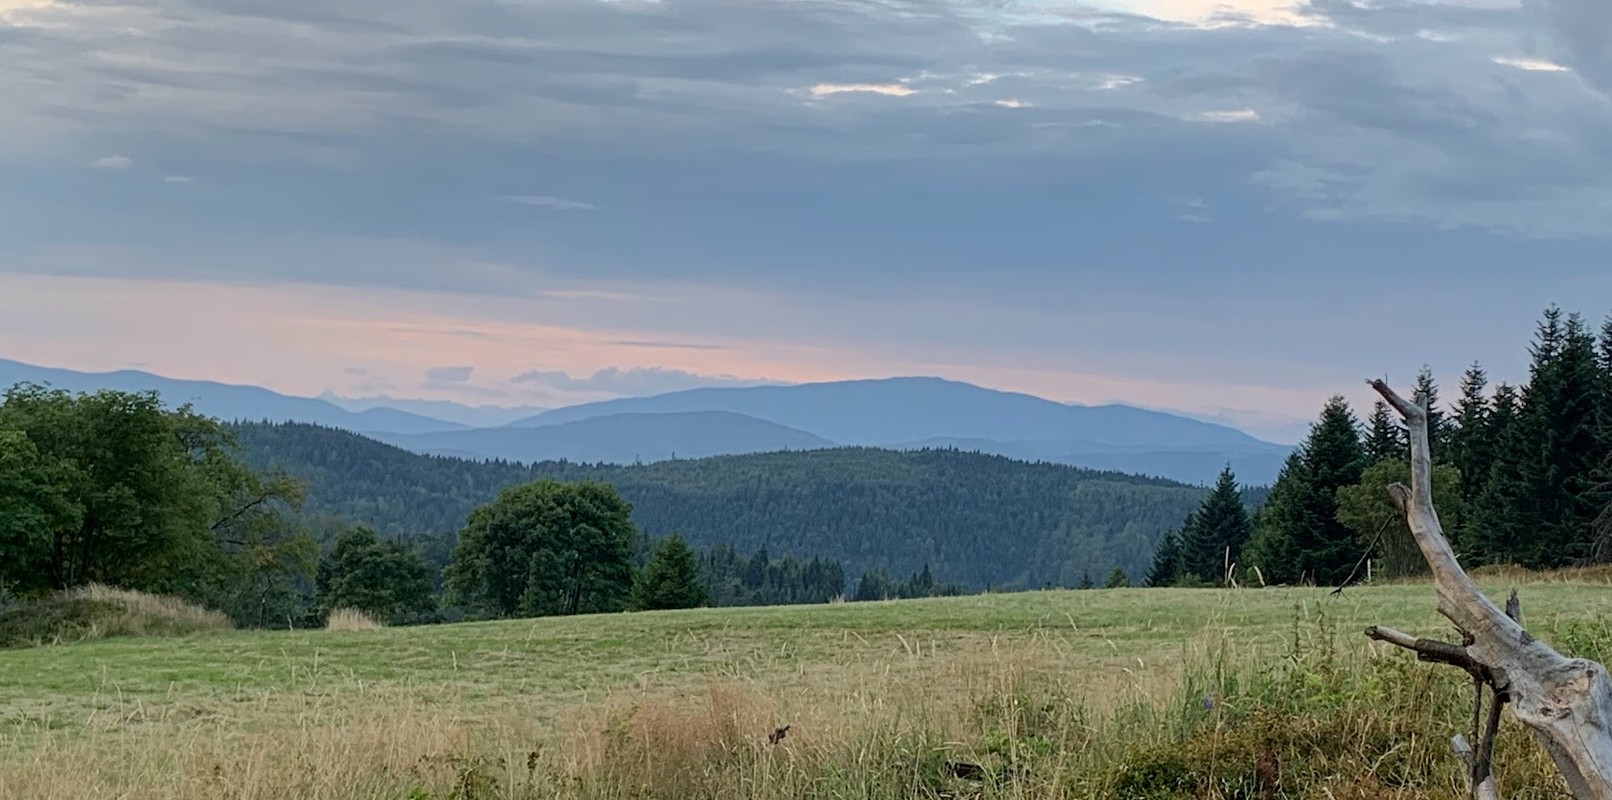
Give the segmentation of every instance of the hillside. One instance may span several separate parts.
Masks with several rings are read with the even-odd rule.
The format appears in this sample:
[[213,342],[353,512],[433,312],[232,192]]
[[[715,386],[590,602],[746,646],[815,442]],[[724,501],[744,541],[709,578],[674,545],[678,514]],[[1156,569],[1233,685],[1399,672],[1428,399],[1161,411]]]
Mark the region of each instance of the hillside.
[[325,400],[284,395],[260,387],[168,378],[137,370],[91,373],[37,366],[0,359],[0,391],[22,382],[42,384],[72,392],[93,392],[104,389],[130,392],[157,391],[167,405],[174,407],[187,403],[193,404],[198,412],[225,420],[294,421],[336,427],[356,431],[386,431],[404,433],[422,433],[458,430],[465,426],[391,408],[377,407],[359,411],[350,411]]
[[903,576],[930,564],[937,579],[977,587],[1074,586],[1087,573],[1100,580],[1116,564],[1138,578],[1144,573],[1156,541],[1200,502],[1204,490],[1168,481],[948,450],[902,452],[854,448],[668,461],[633,467],[547,462],[529,467],[506,462],[481,463],[416,454],[350,433],[312,426],[251,424],[237,427],[248,460],[258,467],[279,466],[312,481],[308,512],[341,515],[395,533],[437,534],[458,529],[471,508],[492,498],[502,488],[539,477],[613,482],[634,506],[634,521],[651,536],[678,531],[699,547],[725,541],[744,553],[763,546],[771,552],[840,559],[850,575],[882,567]]
[[658,414],[618,414],[535,428],[491,428],[416,435],[374,434],[374,438],[414,452],[470,458],[529,462],[537,460],[624,464],[719,455],[834,447],[834,443],[806,432],[740,414],[712,411]]

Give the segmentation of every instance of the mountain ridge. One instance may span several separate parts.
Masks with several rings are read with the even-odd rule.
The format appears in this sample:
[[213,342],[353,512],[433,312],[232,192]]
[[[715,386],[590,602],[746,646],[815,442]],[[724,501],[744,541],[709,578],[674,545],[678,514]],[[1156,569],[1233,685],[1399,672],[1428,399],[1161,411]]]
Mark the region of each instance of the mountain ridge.
[[[997,441],[1071,439],[1140,446],[1206,444],[1279,447],[1231,427],[1196,420],[1189,417],[1116,404],[1093,406],[1070,405],[1020,392],[1003,391],[938,377],[896,377],[775,386],[699,388],[644,397],[620,398],[560,408],[510,423],[504,427],[535,427],[613,413],[720,410],[738,413],[810,432],[836,442],[879,446],[943,436]],[[850,406],[848,418],[834,419],[832,405]],[[1159,430],[1139,431],[1138,422],[1157,423]],[[978,418],[986,405],[993,414],[987,419]]]
[[171,378],[140,370],[129,369],[104,372],[85,372],[33,365],[0,358],[0,390],[22,383],[34,383],[74,392],[92,392],[102,389],[125,391],[158,391],[165,403],[171,406],[194,402],[199,413],[229,421],[298,421],[329,425],[359,432],[378,430],[418,433],[457,430],[466,426],[391,408],[376,408],[358,412],[349,411],[324,400],[283,394],[260,386],[213,381]]
[[791,450],[834,448],[838,444],[808,432],[723,410],[650,414],[616,414],[533,428],[496,427],[439,433],[403,435],[381,433],[369,434],[371,438],[418,453],[500,460],[525,463],[560,460],[582,463],[630,463]]

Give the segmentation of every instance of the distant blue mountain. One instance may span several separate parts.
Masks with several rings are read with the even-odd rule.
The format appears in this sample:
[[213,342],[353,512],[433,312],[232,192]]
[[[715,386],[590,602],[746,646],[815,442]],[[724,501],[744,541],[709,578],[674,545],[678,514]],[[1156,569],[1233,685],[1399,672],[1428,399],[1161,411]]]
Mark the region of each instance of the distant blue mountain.
[[[389,399],[295,398],[257,387],[172,379],[138,371],[83,373],[0,360],[0,389],[25,380],[74,391],[157,390],[169,405],[191,402],[200,412],[227,420],[300,421],[362,433],[416,452],[525,462],[558,459],[595,463],[626,463],[849,445],[902,449],[947,448],[1161,477],[1193,484],[1209,483],[1228,462],[1244,484],[1269,484],[1291,448],[1259,440],[1233,428],[1163,412],[1116,405],[1078,406],[936,378],[898,378],[798,385],[700,389],[566,407],[519,419],[503,427],[476,427],[387,406]],[[476,420],[508,411],[420,401],[390,401]]]
[[345,397],[326,390],[318,398],[348,411],[359,413],[373,409],[393,409],[437,420],[455,423],[468,428],[499,427],[515,420],[531,416],[548,410],[542,407],[526,406],[512,407],[485,405],[472,406],[451,401],[395,398],[389,396]]
[[828,448],[836,444],[809,433],[743,415],[717,411],[652,414],[624,414],[604,416],[533,428],[497,428],[414,435],[370,434],[374,439],[415,452],[479,460],[494,459],[522,462],[561,460],[588,463],[644,463],[686,458]]
[[1127,446],[1183,448],[1267,445],[1236,429],[1176,415],[1118,405],[1073,406],[1025,394],[992,390],[965,383],[936,378],[893,378],[784,386],[696,389],[649,397],[619,399],[562,408],[511,423],[509,427],[535,427],[612,414],[721,410],[750,416],[807,431],[844,444],[887,445],[939,437],[987,439],[1000,442],[1070,440]]
[[122,391],[157,391],[167,405],[175,406],[190,402],[201,413],[228,421],[300,421],[361,432],[425,433],[463,430],[467,426],[388,408],[374,408],[359,412],[348,411],[323,400],[288,396],[258,387],[173,379],[133,370],[99,373],[89,373],[36,366],[0,359],[0,390],[23,382],[43,384],[73,392],[90,392],[106,389]]
[[990,453],[1026,460],[1062,463],[1160,476],[1191,483],[1207,483],[1229,462],[1243,483],[1269,483],[1291,448],[1262,441],[1236,429],[1172,414],[1119,405],[1083,406],[1060,403],[1025,394],[997,391],[946,379],[920,377],[779,386],[697,389],[649,397],[619,399],[557,409],[509,424],[511,428],[537,428],[617,415],[722,411],[776,423],[841,444],[907,449],[941,447]]

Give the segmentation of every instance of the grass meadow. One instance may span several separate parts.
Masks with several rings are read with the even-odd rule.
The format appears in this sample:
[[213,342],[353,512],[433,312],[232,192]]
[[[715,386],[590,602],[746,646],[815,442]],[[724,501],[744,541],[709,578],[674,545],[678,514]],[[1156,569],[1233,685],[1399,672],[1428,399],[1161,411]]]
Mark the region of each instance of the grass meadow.
[[[1447,740],[1469,724],[1471,686],[1458,671],[1424,664],[1362,636],[1365,626],[1382,622],[1422,636],[1450,636],[1426,584],[1352,588],[1336,597],[1321,589],[1089,590],[780,608],[709,609],[416,627],[282,631],[213,630],[172,637],[118,638],[0,651],[0,798],[254,798],[448,800],[507,798],[1248,798],[1459,798],[1465,791]],[[1491,575],[1483,580],[1496,597],[1519,584],[1527,626],[1560,649],[1597,658],[1611,641],[1612,590],[1603,579]],[[1508,717],[1497,758],[1503,797],[1559,798],[1564,790],[1527,732]]]

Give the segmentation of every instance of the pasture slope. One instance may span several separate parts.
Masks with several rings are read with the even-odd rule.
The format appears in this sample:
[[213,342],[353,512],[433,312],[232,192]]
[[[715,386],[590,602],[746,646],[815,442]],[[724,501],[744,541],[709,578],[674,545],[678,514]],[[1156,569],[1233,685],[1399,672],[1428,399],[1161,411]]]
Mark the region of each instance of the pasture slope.
[[[1376,622],[1431,636],[1445,634],[1427,585],[1352,588],[1336,598],[1319,589],[1065,591],[807,607],[694,610],[354,631],[232,631],[180,638],[118,639],[0,652],[0,796],[7,798],[399,798],[862,798],[1337,797],[1458,798],[1460,772],[1445,743],[1462,728],[1468,687],[1450,670],[1416,664],[1401,652],[1376,652],[1359,631]],[[1601,658],[1612,595],[1603,582],[1530,581],[1521,587],[1529,626],[1561,648]],[[1507,796],[1549,796],[1551,770],[1519,725],[1509,723],[1499,756]]]

